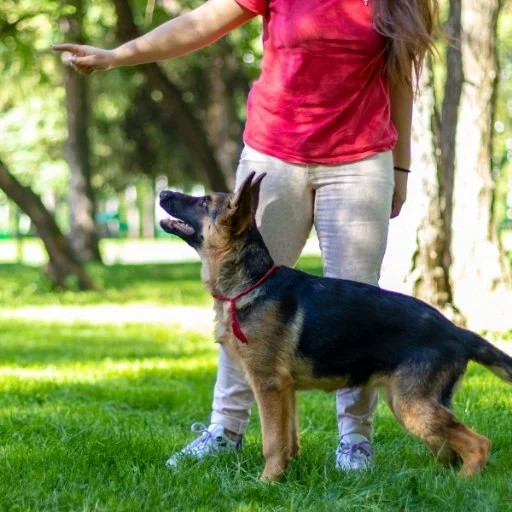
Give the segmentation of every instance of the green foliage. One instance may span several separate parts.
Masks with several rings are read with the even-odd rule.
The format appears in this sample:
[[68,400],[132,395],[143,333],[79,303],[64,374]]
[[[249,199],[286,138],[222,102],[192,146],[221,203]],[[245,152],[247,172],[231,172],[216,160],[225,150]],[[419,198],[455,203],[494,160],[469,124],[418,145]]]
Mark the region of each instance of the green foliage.
[[50,51],[49,47],[52,42],[56,28],[54,22],[61,13],[58,2],[43,2],[37,3],[26,1],[17,2],[7,1],[0,6],[0,97],[0,131],[2,135],[0,150],[17,176],[40,192],[50,187],[58,193],[64,191],[67,178],[67,168],[64,162],[62,152],[62,142],[66,136],[64,111],[62,105],[64,95],[62,89],[58,88],[60,77],[58,60]]
[[[59,204],[65,198],[69,176],[63,148],[67,136],[61,56],[51,51],[51,44],[63,40],[59,25],[64,15],[71,14],[74,8],[65,2],[44,1],[40,2],[6,0],[0,4],[0,102],[0,152],[14,174],[37,192],[52,193]],[[192,153],[183,142],[179,126],[174,119],[163,114],[161,107],[161,94],[151,89],[139,68],[127,68],[105,73],[96,73],[88,79],[91,90],[92,107],[91,138],[92,184],[100,197],[110,196],[141,179],[141,173],[153,175],[167,175],[173,183],[190,184],[199,180]],[[209,107],[211,84],[209,65],[213,56],[221,54],[222,59],[232,58],[235,65],[232,80],[234,89],[232,97],[238,117],[237,124],[243,124],[245,99],[250,80],[254,79],[258,71],[259,24],[255,22],[247,25],[221,43],[189,56],[165,64],[165,70],[172,82],[182,91],[183,97],[196,117],[204,122]],[[87,0],[83,33],[90,44],[108,48],[116,47],[116,15],[113,3]],[[180,2],[174,11],[166,11],[158,4],[150,24],[145,23],[146,0],[139,0],[130,2],[141,33],[201,2]]]

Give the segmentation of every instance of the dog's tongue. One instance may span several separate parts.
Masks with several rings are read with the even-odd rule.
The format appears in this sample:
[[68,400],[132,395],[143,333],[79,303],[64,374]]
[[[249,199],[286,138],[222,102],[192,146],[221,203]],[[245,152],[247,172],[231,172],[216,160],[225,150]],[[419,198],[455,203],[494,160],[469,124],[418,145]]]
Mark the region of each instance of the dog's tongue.
[[162,219],[160,222],[161,226],[164,227],[171,228],[172,230],[173,225],[177,220],[170,217],[169,217]]
[[179,231],[187,235],[193,235],[195,231],[190,225],[179,219],[174,218],[170,217],[161,220],[161,226],[168,229],[173,230]]

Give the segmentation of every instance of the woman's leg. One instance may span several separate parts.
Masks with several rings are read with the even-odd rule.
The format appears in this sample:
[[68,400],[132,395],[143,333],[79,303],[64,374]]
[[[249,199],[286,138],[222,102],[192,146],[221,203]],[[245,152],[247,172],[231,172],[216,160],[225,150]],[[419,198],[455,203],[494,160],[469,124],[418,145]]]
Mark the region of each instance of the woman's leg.
[[[308,179],[308,172],[305,166],[294,165],[260,153],[250,148],[244,148],[237,171],[237,187],[253,170],[258,174],[266,172],[266,176],[262,181],[256,221],[272,257],[277,265],[295,266],[311,230],[313,218],[313,194]],[[247,426],[251,406],[254,400],[253,394],[244,376],[230,359],[226,351],[220,346],[219,364],[212,407],[211,423],[219,424],[234,434],[242,434]]]
[[[312,168],[312,182],[316,191],[315,200],[315,225],[319,239],[324,265],[325,276],[347,279],[377,285],[387,240],[388,226],[394,185],[392,156],[390,151],[350,164],[330,167],[320,166]],[[340,437],[350,434],[360,434],[369,440],[372,429],[372,416],[377,404],[377,392],[372,389],[356,389],[337,390],[337,408]]]

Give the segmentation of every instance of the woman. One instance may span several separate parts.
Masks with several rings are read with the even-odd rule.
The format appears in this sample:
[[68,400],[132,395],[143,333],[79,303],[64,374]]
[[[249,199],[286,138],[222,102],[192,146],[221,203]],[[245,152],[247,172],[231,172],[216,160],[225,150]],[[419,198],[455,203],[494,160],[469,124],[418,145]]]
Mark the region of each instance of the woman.
[[[237,171],[237,184],[252,170],[268,173],[262,184],[257,222],[276,264],[294,266],[313,226],[317,229],[326,275],[377,285],[386,245],[389,218],[398,216],[405,200],[410,161],[410,140],[413,91],[413,75],[417,78],[425,53],[431,48],[433,24],[437,9],[437,0],[209,0],[201,6],[158,27],[146,35],[112,50],[67,44],[53,46],[55,50],[73,52],[72,64],[82,73],[159,61],[183,55],[213,42],[257,15],[264,16],[262,72],[249,93],[243,151]],[[221,348],[210,427],[193,425],[200,436],[168,460],[167,465],[173,468],[185,454],[200,459],[206,455],[239,448],[248,421],[253,395],[246,381]],[[345,470],[364,469],[372,463],[371,436],[372,418],[377,402],[376,390],[371,389],[338,390],[336,399],[340,440],[336,453],[336,467]]]

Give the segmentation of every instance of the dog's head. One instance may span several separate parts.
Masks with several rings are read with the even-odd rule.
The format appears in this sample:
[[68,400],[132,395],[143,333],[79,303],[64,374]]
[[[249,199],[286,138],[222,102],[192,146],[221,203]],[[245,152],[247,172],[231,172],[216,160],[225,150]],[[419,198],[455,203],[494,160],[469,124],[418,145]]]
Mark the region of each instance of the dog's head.
[[265,173],[261,174],[255,178],[255,172],[251,172],[235,193],[214,193],[199,197],[189,195],[169,190],[162,191],[160,195],[160,205],[171,217],[164,219],[159,223],[166,233],[177,235],[200,253],[209,248],[223,249],[248,230],[254,227],[254,217],[258,204],[260,185]]

